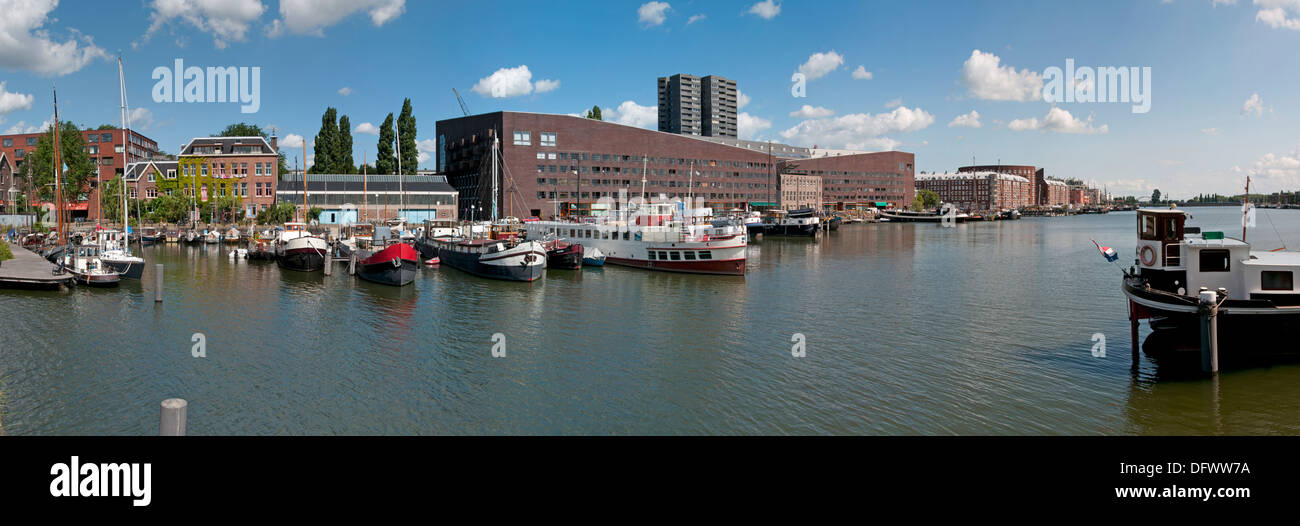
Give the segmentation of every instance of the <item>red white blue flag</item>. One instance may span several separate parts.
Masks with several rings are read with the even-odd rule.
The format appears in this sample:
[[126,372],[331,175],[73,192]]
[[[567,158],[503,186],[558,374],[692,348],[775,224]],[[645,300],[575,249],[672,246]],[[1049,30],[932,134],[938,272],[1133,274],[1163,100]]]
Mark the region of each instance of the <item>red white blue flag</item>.
[[1115,250],[1109,247],[1099,245],[1095,240],[1091,240],[1105,258],[1110,262],[1114,262],[1118,259],[1118,255]]

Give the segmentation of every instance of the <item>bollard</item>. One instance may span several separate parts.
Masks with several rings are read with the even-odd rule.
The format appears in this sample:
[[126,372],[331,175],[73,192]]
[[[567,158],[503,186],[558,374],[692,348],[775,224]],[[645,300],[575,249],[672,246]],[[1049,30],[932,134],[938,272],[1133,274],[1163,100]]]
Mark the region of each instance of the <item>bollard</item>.
[[323,270],[325,276],[331,276],[332,270],[333,258],[327,253],[324,258],[324,266]]
[[355,268],[357,260],[355,252],[349,256],[349,269],[348,271],[349,275],[355,275]]
[[1217,373],[1219,370],[1217,332],[1218,296],[1217,292],[1202,289],[1199,294],[1201,325],[1201,344],[1202,366],[1203,371],[1209,373]]
[[176,398],[172,398],[163,401],[161,404],[161,412],[159,434],[161,436],[183,436],[186,434],[187,400]]
[[155,302],[163,302],[163,264],[157,264],[155,274]]

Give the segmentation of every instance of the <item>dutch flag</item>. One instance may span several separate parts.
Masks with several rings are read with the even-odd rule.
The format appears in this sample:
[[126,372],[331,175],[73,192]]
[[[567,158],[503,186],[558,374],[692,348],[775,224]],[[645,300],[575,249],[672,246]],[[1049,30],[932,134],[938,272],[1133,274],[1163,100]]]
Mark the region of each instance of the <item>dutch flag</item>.
[[1109,262],[1113,262],[1118,259],[1118,255],[1112,248],[1104,246],[1099,245],[1095,240],[1091,240],[1094,244],[1101,253]]

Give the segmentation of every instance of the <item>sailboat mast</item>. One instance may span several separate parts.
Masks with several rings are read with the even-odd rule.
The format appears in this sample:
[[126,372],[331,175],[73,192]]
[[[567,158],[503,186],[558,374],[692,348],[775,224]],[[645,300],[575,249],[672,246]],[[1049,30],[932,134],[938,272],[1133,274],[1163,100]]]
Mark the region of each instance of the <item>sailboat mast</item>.
[[498,204],[499,182],[499,175],[497,163],[498,155],[497,157],[498,138],[494,133],[492,148],[492,177],[491,220],[495,223],[498,219]]
[[130,227],[127,215],[127,202],[125,190],[125,183],[126,169],[130,164],[130,137],[129,126],[127,123],[127,116],[125,87],[122,62],[120,55],[117,60],[119,72],[119,79],[121,103],[121,120],[123,129],[124,171],[121,181],[119,181],[121,189],[121,197],[123,228],[123,232],[127,234],[127,240],[129,244]]
[[401,163],[402,156],[401,149],[400,124],[394,126],[396,134],[396,148],[399,182],[399,199],[400,203],[397,217],[402,218],[402,210],[405,206],[404,183],[404,172]]
[[302,160],[303,198],[302,218],[302,222],[306,223],[308,214],[307,203],[307,195],[308,191],[307,186],[307,171],[305,157],[306,159],[305,141],[304,139],[302,146]]
[[366,152],[363,151],[363,194],[362,213],[363,221],[368,219],[367,209],[368,197],[367,161]]
[[59,131],[59,121],[57,103],[57,89],[56,85],[53,89],[54,113],[54,118],[51,130],[53,139],[54,159],[54,168],[56,195],[58,239],[60,245],[65,243],[68,238],[65,231],[64,222],[64,209],[62,193],[60,148]]
[[1242,241],[1246,242],[1247,225],[1246,216],[1249,212],[1248,208],[1250,188],[1250,178],[1248,174],[1246,182],[1246,192],[1243,198],[1243,211],[1242,234]]

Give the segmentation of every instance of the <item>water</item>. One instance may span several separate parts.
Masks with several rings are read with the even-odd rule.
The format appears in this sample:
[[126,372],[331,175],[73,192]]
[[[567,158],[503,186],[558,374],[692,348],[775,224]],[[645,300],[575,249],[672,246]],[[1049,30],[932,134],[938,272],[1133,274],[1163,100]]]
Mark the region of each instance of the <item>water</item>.
[[[1143,357],[1136,375],[1131,371],[1125,303],[1119,288],[1120,270],[1099,256],[1089,237],[1115,248],[1127,264],[1135,245],[1132,212],[940,227],[933,225],[846,225],[820,242],[772,238],[753,245],[746,278],[677,275],[618,268],[553,271],[534,285],[477,279],[450,268],[424,269],[413,285],[400,289],[360,282],[338,265],[334,275],[283,273],[272,263],[232,262],[217,248],[163,246],[145,248],[146,259],[166,265],[165,302],[154,305],[152,266],[141,282],[127,282],[118,290],[79,289],[60,293],[0,291],[0,424],[6,434],[157,434],[158,402],[171,396],[189,399],[189,434],[1245,434],[1300,433],[1299,364],[1277,363],[1226,371],[1217,380],[1169,373],[1176,365]],[[1261,211],[1251,237],[1261,249],[1300,244],[1300,211]],[[1191,224],[1239,235],[1238,209],[1194,209]],[[191,358],[194,333],[205,335],[207,358]],[[1106,335],[1107,357],[1093,357],[1093,333]],[[492,358],[493,334],[505,335],[506,358]],[[807,356],[792,357],[795,333],[804,335]]]

